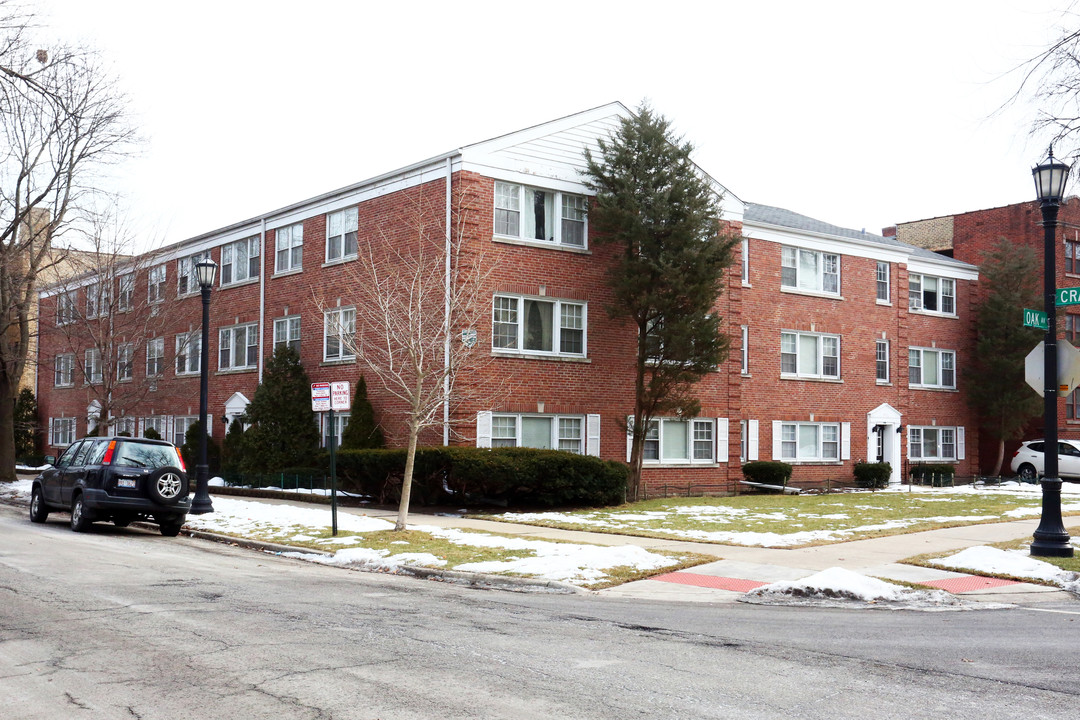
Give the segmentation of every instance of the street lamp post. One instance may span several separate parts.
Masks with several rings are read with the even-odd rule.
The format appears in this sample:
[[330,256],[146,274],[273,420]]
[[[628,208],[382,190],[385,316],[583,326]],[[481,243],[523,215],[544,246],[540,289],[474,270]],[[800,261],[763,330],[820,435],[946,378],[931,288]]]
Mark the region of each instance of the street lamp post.
[[1044,336],[1044,475],[1042,481],[1042,511],[1040,523],[1033,536],[1030,552],[1033,556],[1072,557],[1074,553],[1069,536],[1064,527],[1061,514],[1061,492],[1062,482],[1059,476],[1058,449],[1058,382],[1056,302],[1056,259],[1057,251],[1056,234],[1058,213],[1071,166],[1054,159],[1051,145],[1047,160],[1032,169],[1042,213],[1044,232],[1044,298],[1047,317],[1047,330]]
[[195,264],[195,271],[201,291],[202,307],[201,349],[200,360],[200,414],[199,453],[196,468],[196,491],[190,510],[191,514],[202,514],[214,512],[208,489],[207,439],[208,373],[209,355],[208,351],[209,329],[209,307],[211,291],[216,275],[217,265],[207,256]]

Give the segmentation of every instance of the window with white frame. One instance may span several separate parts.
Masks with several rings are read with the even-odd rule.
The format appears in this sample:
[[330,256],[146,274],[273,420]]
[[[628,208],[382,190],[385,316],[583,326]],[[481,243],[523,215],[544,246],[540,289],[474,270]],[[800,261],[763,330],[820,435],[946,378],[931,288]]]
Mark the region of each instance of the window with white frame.
[[131,310],[133,305],[134,282],[135,278],[134,273],[129,272],[119,276],[117,280],[118,285],[117,294],[117,312],[126,312]]
[[358,252],[357,234],[358,230],[358,208],[354,206],[343,210],[327,214],[326,262],[356,257]]
[[324,313],[324,348],[323,357],[324,361],[333,361],[352,360],[355,356],[351,345],[355,332],[355,308],[335,308]]
[[175,371],[177,375],[185,375],[196,374],[200,372],[201,352],[201,330],[197,329],[190,332],[177,335],[175,339]]
[[715,461],[715,443],[716,421],[712,419],[693,419],[661,418],[650,421],[646,431],[643,449],[643,461],[650,463],[711,463]]
[[585,304],[576,302],[502,295],[496,295],[493,300],[493,350],[583,356],[586,351],[586,335],[587,317]]
[[908,426],[908,456],[910,460],[959,460],[957,439],[958,431],[962,432],[962,428],[929,426],[919,427]]
[[149,269],[148,274],[148,303],[155,303],[164,301],[165,297],[166,275],[166,265],[160,265]]
[[498,236],[531,241],[537,241],[575,248],[585,248],[587,243],[587,200],[584,196],[530,187],[519,184],[495,181],[494,233]]
[[55,357],[54,378],[54,385],[57,387],[71,387],[74,383],[74,374],[75,356],[72,354],[60,354]]
[[912,273],[909,277],[909,310],[947,315],[956,315],[955,283],[953,279],[936,277],[927,275]]
[[255,236],[224,245],[221,249],[220,285],[225,286],[258,277],[261,258],[259,244],[259,237]]
[[748,238],[744,237],[741,240],[741,280],[744,285],[749,283],[749,247]]
[[100,384],[103,380],[102,358],[100,349],[94,348],[85,350],[84,355],[84,372],[86,383],[91,384]]
[[[183,445],[186,440],[186,434],[190,428],[198,423],[199,417],[197,416],[175,416],[172,420],[172,437],[167,437],[163,435],[163,439],[168,440],[178,447]],[[212,432],[212,424],[208,415],[208,437]]]
[[249,323],[219,329],[219,370],[235,370],[256,368],[258,361],[258,323]]
[[279,347],[291,347],[298,355],[300,351],[300,321],[301,319],[299,315],[281,318],[274,319],[273,349],[276,353]]
[[909,385],[913,387],[951,389],[956,389],[955,351],[909,347]]
[[585,416],[508,414],[492,414],[491,447],[525,447],[543,449],[555,449],[580,454],[585,453]]
[[886,340],[876,340],[875,345],[876,373],[876,380],[880,383],[888,383],[890,379],[889,358],[889,342]]
[[835,295],[840,294],[840,255],[784,246],[782,248],[781,287]]
[[117,364],[116,366],[117,380],[122,382],[132,380],[133,374],[133,368],[134,346],[132,343],[122,343],[117,346]]
[[839,423],[780,423],[781,436],[780,441],[781,455],[780,459],[786,461],[840,461],[841,445],[841,427]]
[[881,261],[877,261],[876,268],[876,300],[886,303],[890,301],[890,266],[888,262]]
[[749,374],[749,330],[747,325],[743,325],[741,328],[741,374]]
[[291,225],[279,228],[275,232],[275,272],[280,273],[302,269],[303,233],[303,223],[296,223]]
[[181,258],[177,261],[177,294],[180,295],[194,293],[200,290],[200,286],[198,280],[195,269],[196,264],[202,260],[210,258],[210,251],[204,251],[187,257]]
[[781,372],[783,376],[817,379],[840,379],[840,336],[805,332],[783,331],[781,335]]
[[147,355],[146,376],[151,377],[161,376],[164,368],[164,338],[161,337],[147,339]]
[[86,291],[86,318],[96,318],[107,314],[110,300],[109,293],[109,285],[107,281],[100,281],[87,286]]
[[68,446],[75,440],[76,422],[76,418],[72,417],[66,417],[62,418],[52,418],[50,425],[50,445],[59,447]]
[[162,439],[168,439],[169,435],[169,428],[166,416],[150,416],[142,418],[141,424],[142,426],[142,437],[146,437],[146,432],[152,428]]
[[329,421],[329,412],[319,413],[319,421],[322,447],[330,447],[331,429],[333,432],[335,447],[340,447],[342,437],[344,429],[348,426],[350,420],[351,414],[347,413],[335,412],[333,426]]
[[57,326],[69,324],[78,320],[78,310],[77,306],[78,298],[78,290],[72,290],[60,293],[57,297]]
[[135,436],[136,432],[137,422],[134,417],[126,416],[114,419],[113,427],[116,434],[120,436],[131,437]]

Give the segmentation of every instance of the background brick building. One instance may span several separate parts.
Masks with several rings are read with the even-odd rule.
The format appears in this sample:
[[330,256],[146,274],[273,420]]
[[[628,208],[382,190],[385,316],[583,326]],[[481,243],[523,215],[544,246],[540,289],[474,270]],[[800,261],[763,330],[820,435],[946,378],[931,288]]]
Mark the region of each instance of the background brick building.
[[[198,335],[200,303],[191,268],[206,253],[221,266],[210,306],[210,409],[214,437],[250,402],[275,344],[295,344],[312,381],[358,380],[361,367],[338,335],[355,331],[356,269],[371,248],[406,247],[417,235],[459,233],[465,245],[492,264],[485,281],[486,320],[471,329],[486,361],[467,378],[445,429],[423,437],[424,442],[553,447],[624,461],[629,454],[625,420],[632,413],[634,332],[606,312],[611,297],[603,280],[611,251],[594,243],[588,227],[583,151],[611,133],[629,110],[615,103],[476,144],[183,241],[138,260],[129,284],[140,301],[126,311],[161,318],[161,324],[143,337],[115,336],[111,347],[137,347],[123,372],[148,389],[133,406],[112,408],[117,424],[141,435],[150,426],[177,443],[198,412],[198,355],[190,340]],[[745,238],[717,310],[734,342],[731,357],[697,387],[703,410],[698,418],[660,418],[649,436],[643,478],[650,491],[734,490],[741,459],[781,459],[793,463],[798,485],[850,480],[854,461],[881,457],[893,463],[895,480],[909,461],[951,461],[966,475],[976,468],[977,424],[963,400],[964,368],[970,354],[977,271],[971,264],[889,238],[840,228],[782,209],[747,203],[713,180],[723,200],[724,221]],[[48,453],[88,430],[94,382],[57,366],[62,355],[81,357],[69,334],[45,332],[41,344],[38,398],[49,427]],[[105,319],[67,316],[71,308],[83,308],[98,277],[88,276],[42,292],[43,319],[63,318],[78,327]],[[368,377],[369,396],[391,443],[403,442],[401,405]],[[110,349],[100,361],[105,372],[120,372],[120,360]],[[333,430],[319,417],[324,438]]]

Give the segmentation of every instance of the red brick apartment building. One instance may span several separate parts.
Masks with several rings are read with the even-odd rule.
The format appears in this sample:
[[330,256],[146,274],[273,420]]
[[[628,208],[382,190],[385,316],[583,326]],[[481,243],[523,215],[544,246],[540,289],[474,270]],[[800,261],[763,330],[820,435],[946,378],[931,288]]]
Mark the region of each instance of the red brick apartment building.
[[[980,264],[999,239],[1005,237],[1015,244],[1029,246],[1035,251],[1040,268],[1044,260],[1044,233],[1039,202],[1031,201],[1016,204],[903,223],[884,230],[884,234],[903,242],[937,252],[974,265]],[[1060,207],[1058,222],[1057,284],[1059,288],[1080,286],[1080,202],[1073,196]],[[1078,403],[1078,391],[1073,391],[1059,407],[1058,427],[1060,438],[1080,439],[1080,407]],[[1067,306],[1058,309],[1059,320],[1063,317],[1065,339],[1076,346],[1080,346],[1080,306]],[[1044,431],[1044,420],[1041,415],[1033,420],[1026,439],[1041,437]],[[978,447],[980,456],[987,459],[983,465],[993,462],[997,450],[991,442]],[[1006,464],[1012,451],[1019,443],[1007,445]],[[1018,308],[1017,323],[1021,322]]]
[[[206,253],[221,266],[211,305],[210,415],[219,440],[226,420],[241,415],[260,381],[266,359],[281,342],[296,345],[312,381],[357,380],[362,371],[337,334],[354,331],[356,299],[347,272],[370,243],[409,242],[409,213],[421,206],[433,232],[454,228],[495,264],[489,284],[490,318],[475,328],[477,345],[489,355],[464,397],[500,397],[487,403],[464,400],[453,412],[455,429],[425,437],[427,443],[552,447],[619,460],[629,457],[625,420],[632,411],[633,332],[605,312],[611,298],[603,281],[609,250],[595,244],[588,225],[583,150],[610,134],[629,110],[617,102],[470,146],[168,246],[141,260],[139,268],[109,291],[161,309],[166,321],[143,337],[114,336],[117,357],[90,357],[46,331],[41,343],[38,394],[42,416],[48,420],[47,452],[54,452],[87,430],[95,413],[87,389],[106,372],[117,372],[133,384],[153,375],[152,387],[134,406],[112,409],[118,427],[140,434],[151,426],[176,443],[198,414],[200,301],[191,267]],[[975,266],[892,238],[839,228],[786,210],[744,202],[717,182],[726,221],[743,235],[740,257],[731,269],[718,309],[733,339],[731,358],[700,383],[701,417],[656,420],[646,447],[645,482],[655,490],[684,490],[691,485],[734,490],[742,460],[780,459],[795,464],[794,481],[803,485],[851,478],[854,461],[882,458],[893,463],[895,481],[910,462],[951,461],[966,475],[976,469],[977,425],[962,396],[972,340]],[[99,278],[87,277],[78,285],[43,290],[42,317],[72,324],[100,292]],[[369,376],[369,396],[391,441],[402,438],[400,412]],[[340,433],[320,418],[323,434]]]

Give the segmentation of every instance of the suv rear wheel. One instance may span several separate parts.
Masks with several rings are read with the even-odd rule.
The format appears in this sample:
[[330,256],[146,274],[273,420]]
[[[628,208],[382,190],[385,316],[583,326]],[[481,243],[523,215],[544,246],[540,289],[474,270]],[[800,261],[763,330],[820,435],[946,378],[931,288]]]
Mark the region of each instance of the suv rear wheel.
[[176,537],[179,533],[183,524],[183,520],[168,520],[166,521],[159,521],[159,528],[162,536],[169,537]]
[[74,532],[87,532],[92,524],[92,518],[88,513],[84,506],[82,494],[80,494],[74,499],[71,512],[71,527]]
[[1038,476],[1034,466],[1028,463],[1023,463],[1018,470],[1018,476],[1021,481],[1031,483],[1037,482]]

